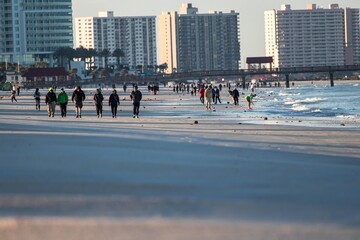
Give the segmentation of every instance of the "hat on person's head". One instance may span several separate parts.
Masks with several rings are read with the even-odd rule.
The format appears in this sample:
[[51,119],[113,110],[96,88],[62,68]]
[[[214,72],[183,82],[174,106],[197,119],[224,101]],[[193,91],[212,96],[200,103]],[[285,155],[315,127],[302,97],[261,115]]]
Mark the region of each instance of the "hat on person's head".
[[61,91],[64,91],[64,88],[61,88]]
[[53,88],[51,87],[50,86],[49,91],[53,91]]

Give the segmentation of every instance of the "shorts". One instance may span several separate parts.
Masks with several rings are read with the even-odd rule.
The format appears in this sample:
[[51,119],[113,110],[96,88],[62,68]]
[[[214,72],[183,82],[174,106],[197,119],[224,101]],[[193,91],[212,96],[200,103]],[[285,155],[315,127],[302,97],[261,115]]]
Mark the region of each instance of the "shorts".
[[76,102],[75,105],[76,108],[82,108],[83,107],[83,103],[81,102]]

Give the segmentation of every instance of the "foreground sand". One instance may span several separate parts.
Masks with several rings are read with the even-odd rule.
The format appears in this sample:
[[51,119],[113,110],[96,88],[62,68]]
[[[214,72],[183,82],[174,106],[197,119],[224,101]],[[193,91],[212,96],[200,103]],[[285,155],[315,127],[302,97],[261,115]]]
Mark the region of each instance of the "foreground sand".
[[[19,103],[13,105],[6,99],[0,100],[0,234],[0,240],[25,239],[165,239],[325,239],[360,239],[360,195],[358,188],[360,181],[360,131],[348,128],[317,128],[305,127],[301,121],[295,126],[273,125],[261,120],[258,125],[248,124],[244,116],[227,118],[205,112],[202,106],[185,104],[190,97],[170,94],[155,96],[145,95],[140,119],[131,119],[130,102],[123,100],[118,120],[110,118],[108,111],[103,119],[96,119],[91,101],[87,102],[83,119],[77,119],[73,117],[48,119],[45,111],[35,112],[30,92],[19,98]],[[164,107],[164,101],[174,103]],[[217,107],[225,109],[226,104]],[[70,106],[69,113],[74,113]]]

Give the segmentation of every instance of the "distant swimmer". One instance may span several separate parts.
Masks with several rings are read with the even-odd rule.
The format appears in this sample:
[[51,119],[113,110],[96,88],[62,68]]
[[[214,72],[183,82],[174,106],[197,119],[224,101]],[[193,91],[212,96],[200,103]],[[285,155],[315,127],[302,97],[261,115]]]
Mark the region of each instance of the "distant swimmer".
[[253,98],[257,96],[257,95],[252,93],[250,94],[247,96],[246,95],[246,99],[248,103],[248,107],[249,111],[251,108],[252,110],[251,105],[254,105],[253,100]]

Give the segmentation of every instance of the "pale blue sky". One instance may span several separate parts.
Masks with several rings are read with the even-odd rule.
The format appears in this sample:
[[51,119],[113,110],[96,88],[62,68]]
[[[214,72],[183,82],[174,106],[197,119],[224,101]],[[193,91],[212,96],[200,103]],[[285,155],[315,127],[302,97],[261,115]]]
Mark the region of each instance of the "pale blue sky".
[[192,1],[180,0],[107,0],[73,0],[73,9],[74,17],[91,16],[97,16],[98,11],[114,11],[116,16],[139,16],[143,15],[150,16],[158,16],[164,11],[178,11],[182,3],[186,2],[193,3],[194,6],[199,8],[199,13],[204,13],[213,10],[228,12],[234,10],[240,13],[241,43],[241,47],[242,63],[244,63],[245,58],[251,56],[261,56],[265,54],[264,33],[264,11],[274,9],[279,9],[281,4],[291,4],[293,9],[298,9],[305,8],[307,3],[315,3],[320,6],[327,8],[331,3],[337,3],[342,7],[360,8],[360,0],[352,0],[330,1],[322,0],[314,1],[292,0],[253,0],[249,1],[231,0],[194,0]]

